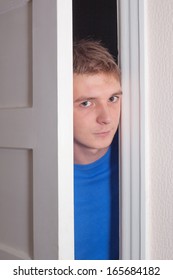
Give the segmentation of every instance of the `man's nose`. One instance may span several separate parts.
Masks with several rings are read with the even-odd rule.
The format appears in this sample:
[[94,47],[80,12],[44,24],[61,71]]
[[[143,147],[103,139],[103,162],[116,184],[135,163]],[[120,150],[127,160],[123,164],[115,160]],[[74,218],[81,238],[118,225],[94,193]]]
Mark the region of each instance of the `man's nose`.
[[104,105],[100,106],[98,110],[97,121],[99,124],[107,124],[111,123],[111,116],[110,111],[108,107],[109,106],[105,106]]

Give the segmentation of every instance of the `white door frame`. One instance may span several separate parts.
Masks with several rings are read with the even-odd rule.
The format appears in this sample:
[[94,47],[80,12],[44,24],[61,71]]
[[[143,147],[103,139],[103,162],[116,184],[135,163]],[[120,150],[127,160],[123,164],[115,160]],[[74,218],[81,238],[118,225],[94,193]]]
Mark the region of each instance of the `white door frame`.
[[122,259],[146,259],[145,247],[146,241],[146,207],[145,194],[147,175],[147,161],[146,152],[148,140],[147,137],[147,126],[146,89],[146,52],[145,19],[146,1],[142,0],[118,0],[119,43],[119,58],[122,75],[123,103],[121,117],[121,132],[120,163],[121,209],[121,235],[121,246],[120,250]]
[[57,106],[58,110],[58,160],[58,229],[59,259],[63,260],[74,259],[74,223],[73,182],[73,163],[74,165],[73,156],[73,75],[72,52],[72,0],[57,0],[57,84],[58,102]]

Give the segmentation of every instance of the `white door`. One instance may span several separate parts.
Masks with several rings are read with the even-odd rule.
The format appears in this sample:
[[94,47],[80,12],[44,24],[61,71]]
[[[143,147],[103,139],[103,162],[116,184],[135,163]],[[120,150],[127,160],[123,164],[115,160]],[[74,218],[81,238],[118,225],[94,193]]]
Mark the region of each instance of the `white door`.
[[[57,4],[57,0],[35,0],[31,1],[25,0],[0,0],[0,259],[60,259],[59,251],[68,237],[68,227],[73,223],[69,222],[66,228],[67,232],[63,234],[63,227],[58,219],[64,206],[58,209],[58,191],[63,199],[61,192],[62,186],[58,185],[58,135],[59,131],[57,119],[58,119],[57,90]],[[64,237],[58,237],[59,227]],[[64,258],[69,257],[67,248]],[[60,221],[63,222],[63,216]]]

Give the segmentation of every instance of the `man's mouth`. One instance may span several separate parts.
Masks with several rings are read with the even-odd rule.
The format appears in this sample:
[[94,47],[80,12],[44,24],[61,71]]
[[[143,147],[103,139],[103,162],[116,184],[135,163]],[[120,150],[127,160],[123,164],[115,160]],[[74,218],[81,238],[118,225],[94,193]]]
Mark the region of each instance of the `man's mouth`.
[[94,134],[102,134],[111,132],[113,128],[108,128],[106,129],[102,131],[103,130],[99,131],[94,132]]
[[96,135],[101,136],[105,136],[109,134],[110,134],[111,130],[106,130],[108,131],[104,131],[93,133]]

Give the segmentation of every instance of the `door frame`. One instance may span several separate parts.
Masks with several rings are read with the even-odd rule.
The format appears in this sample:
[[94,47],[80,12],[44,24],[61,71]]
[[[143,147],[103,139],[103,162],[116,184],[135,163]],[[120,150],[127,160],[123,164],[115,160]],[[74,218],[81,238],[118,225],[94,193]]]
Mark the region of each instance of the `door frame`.
[[123,103],[121,115],[120,136],[120,190],[121,212],[120,237],[121,235],[120,250],[122,259],[146,259],[146,203],[147,169],[148,164],[147,153],[148,142],[147,127],[148,122],[146,86],[147,71],[146,66],[146,22],[145,18],[146,14],[146,1],[142,0],[118,0],[118,25],[119,59],[122,76]]
[[58,160],[58,258],[61,260],[74,260],[74,208],[73,167],[74,163],[73,156],[73,74],[72,51],[72,44],[73,40],[72,33],[72,0],[57,0],[57,107],[58,113],[57,117],[58,131],[57,140],[58,138],[58,152],[57,156]]

